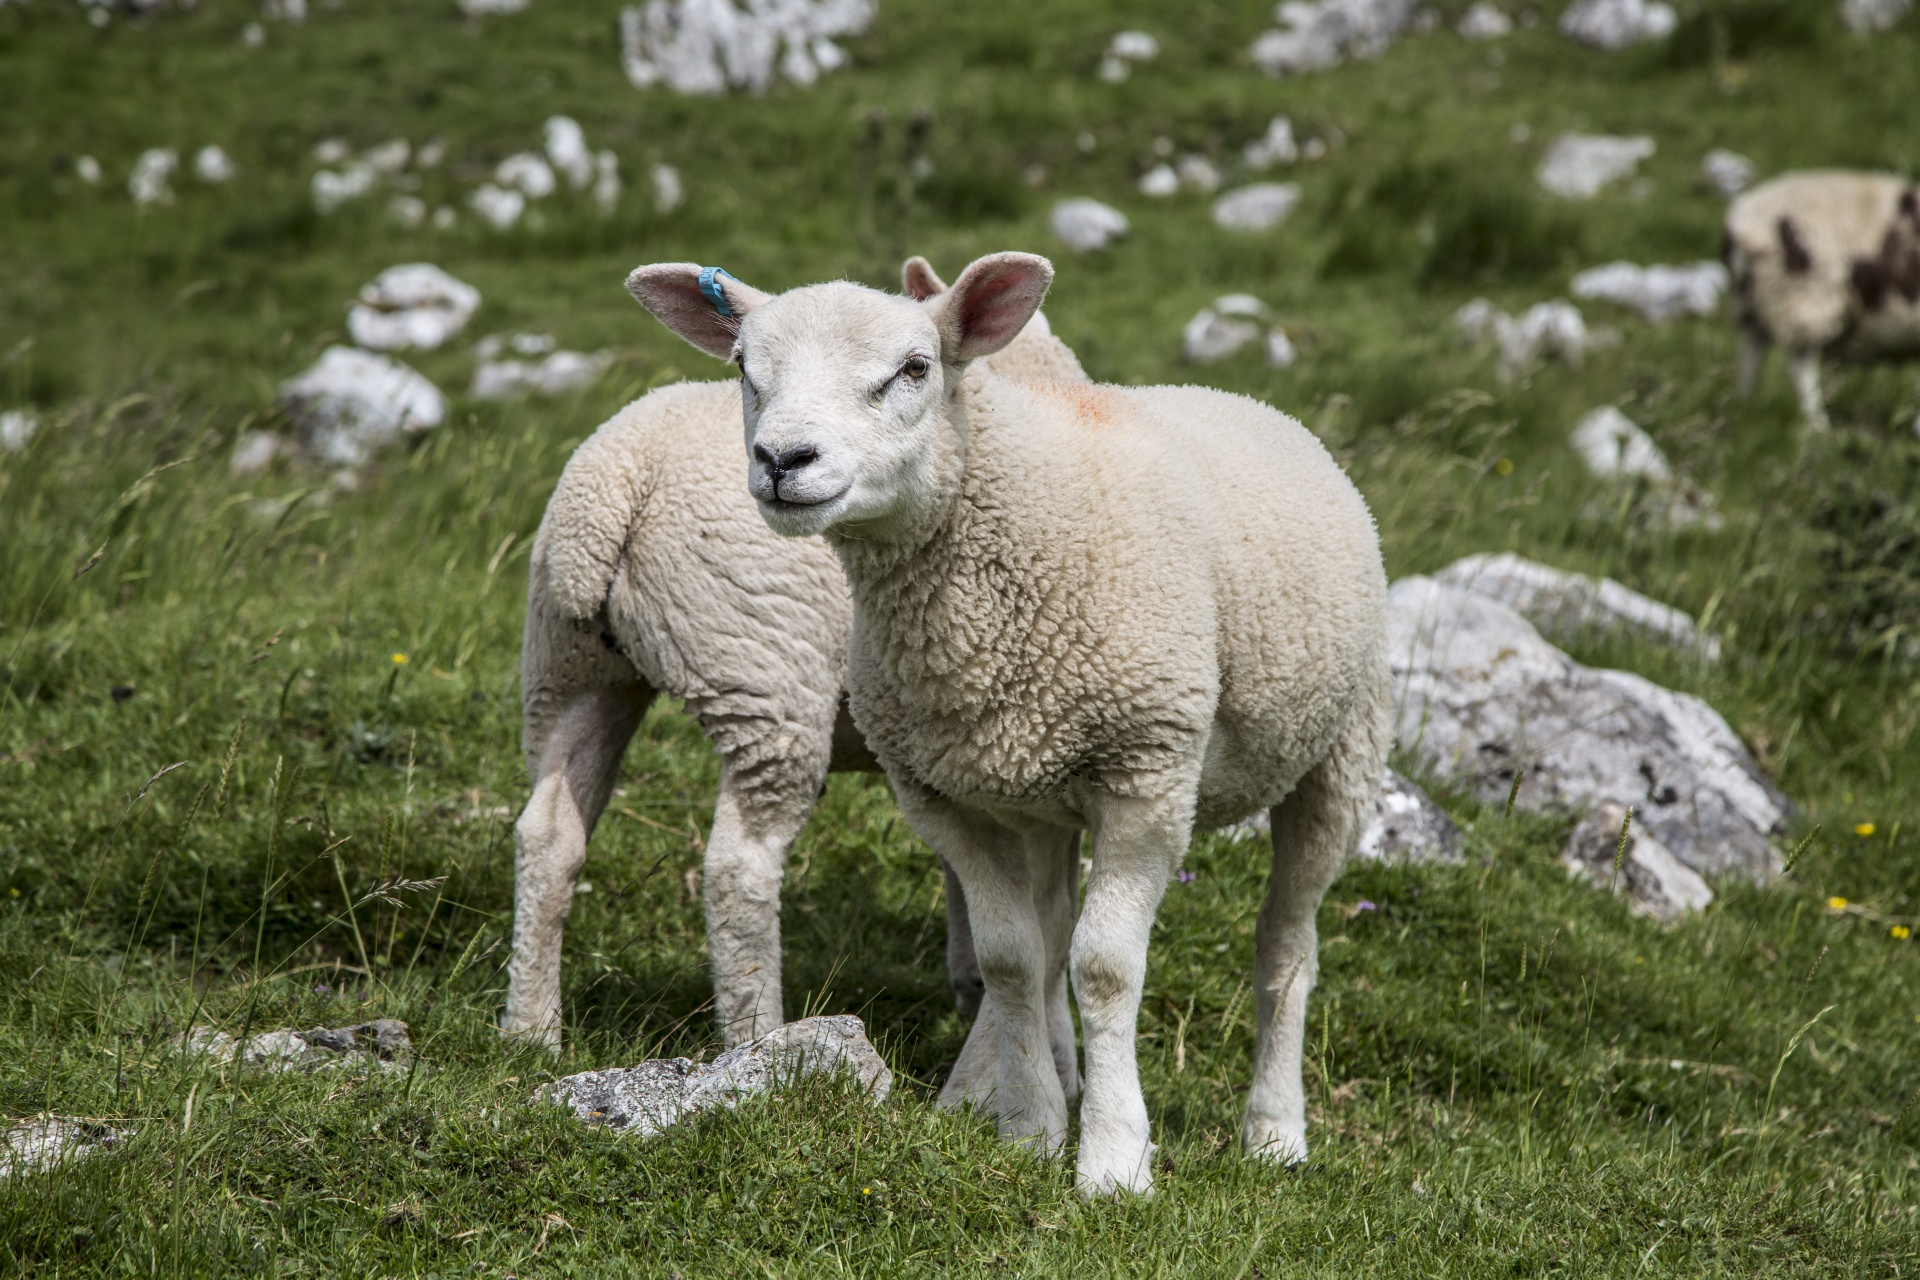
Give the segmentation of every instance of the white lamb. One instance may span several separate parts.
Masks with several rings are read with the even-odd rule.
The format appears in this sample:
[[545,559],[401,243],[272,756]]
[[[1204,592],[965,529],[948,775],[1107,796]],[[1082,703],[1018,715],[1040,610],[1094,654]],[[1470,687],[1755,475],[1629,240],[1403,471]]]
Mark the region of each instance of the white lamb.
[[[1301,1051],[1307,997],[1317,974],[1316,908],[1357,837],[1377,793],[1390,736],[1385,574],[1367,505],[1320,443],[1295,421],[1253,400],[1204,388],[1021,384],[967,373],[970,362],[1006,346],[1041,302],[1053,275],[1046,259],[1008,252],[975,261],[945,295],[921,303],[840,282],[769,296],[729,279],[718,283],[729,315],[711,306],[694,265],[640,267],[628,286],[656,316],[703,350],[741,364],[751,488],[769,525],[794,537],[824,534],[848,574],[856,610],[848,683],[853,714],[913,825],[950,860],[965,890],[978,960],[999,1019],[978,1021],[962,1058],[998,1057],[995,1088],[982,1091],[1006,1136],[1054,1152],[1066,1139],[1068,1097],[1048,1059],[1047,997],[1054,966],[1068,956],[1087,1052],[1077,1177],[1086,1194],[1151,1188],[1151,1144],[1133,1047],[1150,924],[1193,833],[1271,806],[1273,874],[1257,933],[1258,1040],[1243,1140],[1263,1157],[1297,1162],[1306,1153]],[[1077,924],[1057,855],[1061,832],[1090,829],[1093,870]]]
[[1824,431],[1828,424],[1818,373],[1822,356],[1867,360],[1920,356],[1920,187],[1892,175],[1832,170],[1788,173],[1744,192],[1730,203],[1724,221],[1724,253],[1731,276],[1734,314],[1742,336],[1740,387],[1743,396],[1751,391],[1770,344],[1786,349],[1803,417],[1811,428]]
[[[726,383],[681,383],[654,391],[621,410],[574,453],[555,490],[533,547],[523,652],[524,744],[535,789],[516,826],[515,927],[503,1031],[559,1045],[561,939],[589,838],[608,801],[626,745],[656,693],[681,699],[722,753],[722,785],[704,861],[704,896],[719,1023],[728,1047],[772,1030],[783,1022],[778,904],[786,856],[832,768],[876,767],[841,703],[853,605],[838,561],[821,540],[785,540],[769,530],[741,483],[739,387]],[[1087,381],[1076,359],[1039,317],[996,361],[1010,376]],[[949,871],[949,967],[958,1005],[971,1015],[983,989],[972,955],[963,894]],[[909,292],[924,298],[945,289],[924,259],[913,258],[902,272]],[[1062,986],[1058,1015],[1070,1064],[1072,1039]]]

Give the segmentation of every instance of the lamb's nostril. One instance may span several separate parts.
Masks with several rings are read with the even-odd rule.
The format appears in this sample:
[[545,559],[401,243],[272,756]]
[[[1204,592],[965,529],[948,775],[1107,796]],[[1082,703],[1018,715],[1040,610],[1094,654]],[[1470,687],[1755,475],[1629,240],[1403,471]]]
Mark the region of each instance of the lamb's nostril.
[[817,450],[812,445],[799,445],[788,449],[779,454],[772,465],[777,469],[783,472],[795,471],[807,465],[817,458]]
[[757,443],[752,446],[752,452],[756,461],[769,470],[777,472],[780,468],[775,455],[764,446]]

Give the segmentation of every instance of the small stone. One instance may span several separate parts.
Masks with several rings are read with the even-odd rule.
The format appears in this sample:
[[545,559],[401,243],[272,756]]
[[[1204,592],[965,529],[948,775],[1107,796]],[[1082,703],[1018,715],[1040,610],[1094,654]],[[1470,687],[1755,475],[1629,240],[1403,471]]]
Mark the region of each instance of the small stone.
[[1179,177],[1173,166],[1162,162],[1149,170],[1139,179],[1138,188],[1142,195],[1154,198],[1163,198],[1175,194],[1179,188]]
[[404,433],[414,433],[437,427],[445,417],[445,399],[433,384],[408,366],[383,355],[344,346],[329,347],[312,367],[280,387],[280,398],[307,432],[309,449],[323,461],[348,467],[364,464],[376,449],[396,441]]
[[208,1027],[198,1028],[175,1043],[186,1052],[204,1054],[216,1062],[260,1067],[272,1071],[299,1071],[304,1073],[350,1067],[395,1071],[408,1069],[412,1058],[412,1047],[407,1023],[392,1019],[380,1019],[338,1028],[317,1027],[304,1031],[281,1029],[251,1035],[243,1042],[224,1031]]
[[1647,433],[1614,406],[1605,406],[1588,413],[1573,431],[1570,441],[1595,476],[1603,478],[1641,478],[1662,486],[1674,480],[1673,470],[1665,455]]
[[1660,323],[1682,316],[1710,316],[1717,313],[1730,280],[1726,267],[1717,261],[1705,261],[1679,266],[1656,265],[1643,267],[1627,261],[1618,261],[1577,273],[1571,281],[1570,290],[1576,298],[1612,301],[1639,311],[1649,322]]
[[[1570,874],[1598,888],[1609,888],[1628,897],[1634,910],[1667,924],[1688,913],[1704,910],[1715,897],[1707,882],[1637,823],[1627,824],[1627,811],[1622,805],[1609,802],[1596,807],[1575,826],[1560,857]],[[1624,851],[1621,847],[1623,825],[1626,829]]]
[[178,155],[174,150],[167,148],[152,148],[143,152],[137,159],[128,179],[128,191],[138,206],[171,203],[174,197],[169,183],[178,165]]
[[40,421],[38,415],[26,410],[9,410],[0,413],[0,451],[14,454],[23,453],[39,429]]
[[0,1180],[22,1176],[76,1162],[117,1146],[132,1136],[132,1128],[118,1128],[101,1121],[76,1118],[48,1117],[15,1122],[0,1132]]
[[1591,199],[1608,185],[1632,176],[1639,163],[1656,153],[1653,139],[1643,136],[1630,137],[1568,133],[1557,138],[1536,171],[1537,182],[1553,195],[1569,199]]
[[1456,26],[1457,33],[1465,39],[1481,41],[1501,39],[1512,33],[1514,24],[1510,16],[1490,0],[1476,0]]
[[218,145],[207,145],[196,151],[193,164],[195,175],[200,181],[210,184],[222,184],[231,180],[235,174],[235,166],[226,152]]
[[1054,207],[1050,219],[1050,226],[1056,236],[1077,252],[1100,251],[1128,233],[1130,226],[1124,214],[1103,203],[1087,198],[1073,198],[1061,202]]
[[1673,6],[1657,0],[1575,0],[1561,15],[1560,30],[1578,43],[1609,51],[1620,50],[1636,44],[1667,38],[1676,28],[1679,16]]
[[430,263],[409,263],[388,268],[360,290],[358,300],[349,310],[347,328],[353,341],[364,348],[383,351],[415,347],[434,350],[463,328],[481,304],[480,292]]
[[231,473],[237,477],[250,477],[265,471],[284,450],[286,444],[279,435],[270,431],[253,430],[244,433],[236,440],[229,463]]
[[529,199],[542,199],[552,194],[557,186],[553,169],[542,156],[531,152],[524,152],[510,156],[499,163],[494,172],[494,181],[500,188],[518,191]]
[[1235,189],[1219,197],[1213,204],[1212,217],[1216,225],[1228,230],[1255,232],[1271,229],[1284,221],[1298,203],[1301,193],[1300,186],[1292,183],[1255,183]]
[[567,116],[555,115],[544,123],[544,150],[554,169],[565,176],[570,187],[576,191],[586,190],[594,178],[594,157],[586,142],[584,131],[577,121]]
[[1245,147],[1242,155],[1250,169],[1265,170],[1277,164],[1292,164],[1299,158],[1299,151],[1289,117],[1277,116],[1271,120],[1265,133]]
[[1713,149],[1702,158],[1701,175],[1711,187],[1729,199],[1752,185],[1756,175],[1756,166],[1747,157],[1726,149]]

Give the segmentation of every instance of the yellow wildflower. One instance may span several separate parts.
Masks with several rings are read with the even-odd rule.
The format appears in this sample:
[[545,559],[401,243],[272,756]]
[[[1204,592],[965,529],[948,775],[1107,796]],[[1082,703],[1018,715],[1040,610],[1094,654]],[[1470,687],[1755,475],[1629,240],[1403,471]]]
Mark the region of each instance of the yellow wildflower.
[[1497,474],[1503,477],[1511,475],[1515,465],[1511,458],[1503,457],[1497,461],[1494,468]]
[[396,665],[406,665],[409,660],[407,654],[400,652],[396,652],[392,654],[392,662]]
[[1846,898],[1838,896],[1828,898],[1827,903],[1828,908],[1835,911],[1844,911],[1850,903]]
[[1864,838],[1873,836],[1876,831],[1876,827],[1874,823],[1870,822],[1863,822],[1856,825],[1854,829],[1855,835]]
[[1896,924],[1890,928],[1890,936],[1897,940],[1905,940],[1909,939],[1911,935],[1911,931],[1908,926]]

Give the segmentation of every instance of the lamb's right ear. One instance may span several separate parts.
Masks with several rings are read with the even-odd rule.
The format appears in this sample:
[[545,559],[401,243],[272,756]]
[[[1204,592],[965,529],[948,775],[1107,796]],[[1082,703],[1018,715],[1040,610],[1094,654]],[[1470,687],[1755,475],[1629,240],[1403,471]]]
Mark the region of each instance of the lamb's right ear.
[[742,283],[718,268],[704,268],[691,262],[645,265],[634,270],[626,280],[627,290],[660,321],[700,350],[721,359],[730,358],[743,316],[770,296]]
[[1004,252],[983,257],[970,264],[948,292],[923,305],[929,308],[942,336],[944,360],[950,363],[971,361],[1000,351],[1017,336],[1043,302],[1055,272],[1046,258],[1026,253]]
[[925,258],[917,255],[908,259],[902,269],[903,293],[917,301],[925,301],[945,293],[948,287]]

